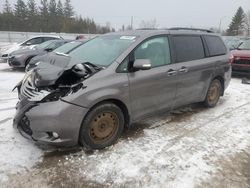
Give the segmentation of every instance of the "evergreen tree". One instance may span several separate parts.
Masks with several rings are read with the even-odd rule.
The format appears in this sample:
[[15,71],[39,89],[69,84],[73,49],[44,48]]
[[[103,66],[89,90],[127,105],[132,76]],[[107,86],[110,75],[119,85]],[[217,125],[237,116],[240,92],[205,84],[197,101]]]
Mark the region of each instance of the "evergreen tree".
[[12,12],[11,6],[8,0],[5,0],[4,9],[3,8],[3,13],[7,14],[11,14]]
[[73,8],[71,4],[71,1],[70,0],[66,0],[64,6],[64,15],[66,18],[70,18],[75,15],[74,14]]
[[57,14],[57,4],[55,0],[50,0],[48,7],[49,13],[48,27],[49,31],[48,29],[49,32],[54,31],[54,32],[56,31],[57,33],[58,29]]
[[3,30],[10,30],[14,28],[12,28],[13,22],[13,14],[11,6],[8,0],[5,0],[4,8],[3,9],[3,13],[1,15],[1,20],[4,20],[0,22],[1,24],[0,23],[0,28],[6,28]]
[[44,32],[48,31],[48,26],[49,28],[48,23],[49,17],[48,4],[47,0],[41,0],[41,6],[39,7],[40,13],[40,19],[39,21],[41,22],[39,30]]
[[[27,31],[42,32],[62,32],[85,33],[104,33],[109,32],[115,30],[108,23],[104,26],[97,25],[93,19],[87,18],[83,18],[80,16],[75,15],[72,5],[70,0],[66,0],[64,4],[62,4],[62,0],[41,0],[39,5],[37,5],[35,0],[17,0],[14,6],[13,10],[8,0],[5,0],[5,3],[3,7],[0,11],[0,30],[11,31],[22,31],[29,32]],[[27,4],[24,3],[27,2]]]
[[37,25],[38,25],[37,21],[38,17],[37,10],[37,6],[35,2],[35,0],[30,0],[27,3],[28,12],[27,10],[28,21],[28,25],[30,29],[30,31],[36,31]]
[[227,34],[233,36],[237,35],[242,34],[244,26],[245,14],[242,8],[243,7],[239,7],[236,13],[232,19],[232,22],[231,22],[227,31]]
[[15,26],[18,28],[20,28],[20,31],[24,31],[27,30],[27,18],[28,20],[27,14],[27,10],[26,5],[23,0],[17,0],[16,5],[15,3],[15,7],[14,14],[16,18],[15,22],[16,20]]
[[63,17],[64,13],[63,6],[61,0],[59,0],[57,4],[56,10],[57,9],[56,11],[58,16],[61,17]]
[[17,3],[15,5],[15,16],[20,17],[18,18],[26,19],[27,13],[26,5],[23,0],[17,0]]
[[50,1],[48,8],[50,17],[51,16],[56,16],[57,10],[57,5],[55,0],[50,0]]
[[64,11],[63,6],[61,0],[59,0],[57,3],[56,9],[57,19],[57,29],[56,27],[57,32],[61,32],[63,27],[64,19]]
[[35,1],[36,0],[29,0],[27,4],[28,10],[28,15],[29,17],[33,16],[37,14],[37,7]]

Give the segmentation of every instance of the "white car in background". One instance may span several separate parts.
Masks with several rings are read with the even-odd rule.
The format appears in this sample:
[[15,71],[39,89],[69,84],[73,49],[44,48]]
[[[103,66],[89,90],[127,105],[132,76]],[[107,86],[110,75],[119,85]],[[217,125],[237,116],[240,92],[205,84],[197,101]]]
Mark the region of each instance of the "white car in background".
[[4,61],[5,62],[7,61],[9,54],[17,50],[27,48],[32,48],[37,45],[47,41],[49,40],[62,39],[60,36],[48,36],[42,35],[44,36],[39,36],[33,37],[21,43],[16,43],[8,45],[7,45],[0,47],[0,60]]

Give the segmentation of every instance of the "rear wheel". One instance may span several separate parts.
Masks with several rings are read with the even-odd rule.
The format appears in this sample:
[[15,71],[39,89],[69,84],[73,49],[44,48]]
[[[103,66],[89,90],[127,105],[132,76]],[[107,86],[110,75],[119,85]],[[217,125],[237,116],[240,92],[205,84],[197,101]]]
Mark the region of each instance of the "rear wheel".
[[220,81],[221,80],[215,79],[211,82],[211,83],[208,90],[205,101],[204,100],[204,104],[208,107],[212,107],[216,106],[216,105],[218,102],[222,92],[222,85]]
[[80,144],[87,147],[87,148],[94,149],[102,149],[111,145],[115,143],[118,139],[123,131],[124,127],[124,116],[121,109],[117,106],[114,104],[110,103],[106,103],[96,107],[89,112],[86,117],[82,124],[81,130],[80,131],[79,140]]

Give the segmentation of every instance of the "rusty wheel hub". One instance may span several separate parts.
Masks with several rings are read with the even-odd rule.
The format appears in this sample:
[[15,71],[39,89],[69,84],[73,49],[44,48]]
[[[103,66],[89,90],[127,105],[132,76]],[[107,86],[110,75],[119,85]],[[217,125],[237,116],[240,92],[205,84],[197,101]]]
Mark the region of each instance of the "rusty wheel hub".
[[118,129],[119,120],[117,115],[113,112],[103,112],[94,117],[92,123],[91,121],[90,130],[90,136],[92,140],[96,143],[102,143],[106,142],[116,134]]
[[217,101],[219,99],[220,93],[220,87],[218,83],[214,83],[210,88],[208,94],[208,101],[212,103]]

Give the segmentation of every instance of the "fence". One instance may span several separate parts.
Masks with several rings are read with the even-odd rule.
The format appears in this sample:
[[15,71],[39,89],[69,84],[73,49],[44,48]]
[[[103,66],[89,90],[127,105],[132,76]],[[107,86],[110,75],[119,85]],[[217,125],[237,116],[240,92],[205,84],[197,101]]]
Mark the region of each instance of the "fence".
[[16,32],[4,31],[0,31],[0,42],[3,44],[12,43],[16,43],[21,42],[28,39],[32,37],[46,35],[53,35],[60,36],[65,39],[75,39],[77,35],[84,35],[86,39],[92,38],[98,35],[92,34],[83,34],[65,33],[49,33],[31,32]]

